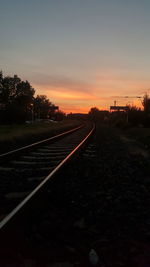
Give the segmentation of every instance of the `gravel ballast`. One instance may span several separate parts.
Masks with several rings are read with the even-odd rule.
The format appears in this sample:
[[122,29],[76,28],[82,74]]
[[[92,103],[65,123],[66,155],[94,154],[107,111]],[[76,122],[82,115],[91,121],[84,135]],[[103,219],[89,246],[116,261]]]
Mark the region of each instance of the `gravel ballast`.
[[[62,174],[52,181],[45,197],[47,201],[42,208],[38,207],[33,216],[31,226],[27,225],[26,234],[26,240],[23,247],[19,248],[17,253],[20,255],[18,266],[41,266],[45,267],[72,266],[86,267],[91,266],[109,267],[110,266],[118,267],[124,266],[128,267],[133,266],[137,266],[145,267],[150,266],[150,198],[149,192],[150,184],[150,158],[139,154],[132,155],[127,144],[120,139],[118,129],[97,125],[95,135],[80,157],[78,157],[73,161],[64,169]],[[24,265],[29,262],[31,265]]]

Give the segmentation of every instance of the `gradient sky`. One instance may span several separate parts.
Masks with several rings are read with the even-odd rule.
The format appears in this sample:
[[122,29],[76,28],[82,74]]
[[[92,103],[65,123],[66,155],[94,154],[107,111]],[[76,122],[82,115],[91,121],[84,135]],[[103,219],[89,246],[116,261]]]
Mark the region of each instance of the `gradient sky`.
[[91,106],[96,106],[101,109],[108,109],[115,99],[118,105],[122,105],[127,103],[140,105],[140,99],[128,99],[120,98],[117,96],[143,96],[144,92],[149,92],[150,84],[150,0],[39,0],[0,0],[0,69],[2,69],[5,75],[12,75],[16,74],[24,80],[28,80],[35,89],[37,94],[45,94],[54,103],[59,105],[60,109],[66,112],[88,112]]

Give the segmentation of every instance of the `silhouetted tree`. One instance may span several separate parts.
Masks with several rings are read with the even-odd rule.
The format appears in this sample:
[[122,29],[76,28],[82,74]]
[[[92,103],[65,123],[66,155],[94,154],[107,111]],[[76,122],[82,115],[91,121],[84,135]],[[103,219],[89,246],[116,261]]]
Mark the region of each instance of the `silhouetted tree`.
[[147,114],[150,113],[150,97],[149,99],[148,94],[145,94],[142,102],[144,108],[144,112]]
[[89,112],[89,119],[93,120],[95,122],[99,121],[100,122],[106,122],[107,124],[109,117],[109,112],[105,110],[100,110],[96,107],[92,107]]
[[3,73],[4,72],[0,71],[0,87],[1,89],[3,78]]
[[35,91],[31,86],[29,82],[27,81],[25,82],[23,81],[19,83],[16,88],[16,94],[15,96],[14,105],[18,107],[20,111],[21,117],[25,120],[30,118],[31,108],[32,105],[34,100],[34,95]]
[[58,121],[59,121],[63,120],[66,116],[66,115],[63,111],[59,110],[57,111],[56,111],[54,115],[53,115],[55,120]]
[[4,123],[10,123],[21,122],[25,121],[28,117],[28,113],[30,112],[30,106],[33,101],[33,98],[35,91],[32,87],[28,81],[24,82],[16,75],[15,74],[13,78],[9,76],[3,77],[2,71],[0,74],[0,114],[1,116],[0,121]]
[[97,121],[99,118],[100,110],[96,107],[92,107],[89,112],[89,118],[94,121]]
[[34,100],[34,107],[33,107],[36,120],[37,119],[44,119],[51,118],[55,112],[57,109],[58,111],[58,107],[51,103],[47,97],[48,96],[42,95],[37,95],[37,96]]
[[145,117],[144,124],[146,127],[150,127],[150,99],[148,95],[149,94],[145,94],[145,95],[142,102],[144,109],[144,113]]
[[62,120],[65,115],[62,111],[59,111],[59,107],[50,102],[46,95],[38,95],[34,98],[35,91],[32,87],[28,81],[22,81],[16,74],[12,77],[8,76],[4,77],[2,71],[0,71],[0,123],[22,123],[26,120],[43,119],[52,118],[58,120]]
[[129,121],[130,125],[137,126],[144,123],[144,115],[143,111],[139,108],[135,106],[128,105],[128,123]]

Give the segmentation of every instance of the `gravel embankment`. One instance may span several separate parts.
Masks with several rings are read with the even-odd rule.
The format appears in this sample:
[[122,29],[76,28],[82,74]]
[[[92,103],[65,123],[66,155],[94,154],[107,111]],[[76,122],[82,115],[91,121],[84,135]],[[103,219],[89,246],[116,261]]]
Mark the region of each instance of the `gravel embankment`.
[[[116,129],[97,126],[95,137],[84,153],[66,168],[61,176],[52,181],[50,189],[46,196],[49,201],[49,205],[44,207],[43,212],[39,208],[39,214],[34,213],[33,225],[27,231],[26,241],[23,248],[20,251],[20,262],[31,265],[22,265],[25,266],[62,267],[69,267],[73,266],[86,267],[90,266],[111,267],[131,266],[144,267],[150,266],[150,197],[149,193],[150,183],[150,171],[149,158],[145,158],[141,155],[134,155],[130,154],[127,145],[120,140]],[[36,221],[40,213],[40,222]],[[98,263],[94,266],[94,261]],[[92,251],[94,255],[91,257]]]

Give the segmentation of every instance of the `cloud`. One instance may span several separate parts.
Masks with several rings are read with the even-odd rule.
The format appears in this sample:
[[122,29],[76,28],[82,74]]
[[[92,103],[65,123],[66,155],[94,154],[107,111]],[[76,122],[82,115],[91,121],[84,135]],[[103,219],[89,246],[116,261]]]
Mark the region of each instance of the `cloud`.
[[34,74],[36,75],[32,75],[32,79],[33,83],[34,83],[40,86],[44,86],[58,88],[61,90],[63,90],[65,87],[65,90],[69,90],[71,89],[75,91],[89,92],[92,90],[93,86],[92,84],[84,81],[75,79],[73,78],[69,78],[65,76],[61,75],[56,75],[38,74]]
[[141,69],[137,71],[138,70],[130,70],[132,71],[126,70],[116,70],[118,69],[111,70],[107,69],[109,70],[102,71],[100,70],[94,77],[96,82],[107,81],[107,82],[114,81],[132,82],[138,81],[141,82],[150,81],[149,73],[146,73]]
[[42,94],[47,95],[48,98],[66,112],[76,111],[88,112],[91,106],[96,106],[101,109],[109,109],[109,106],[112,105],[114,100],[118,100],[117,101],[120,106],[129,102],[139,102],[142,100],[134,99],[124,99],[123,96],[138,96],[140,90],[148,85],[148,81],[140,80],[130,79],[131,74],[127,78],[127,72],[123,73],[116,70],[106,71],[99,73],[93,70],[91,74],[87,75],[87,81],[84,76],[80,79],[76,78],[76,74],[73,78],[73,73],[69,78],[68,76],[55,74],[56,75],[51,75],[44,73],[35,73],[32,77],[33,86],[36,90],[36,94]]

